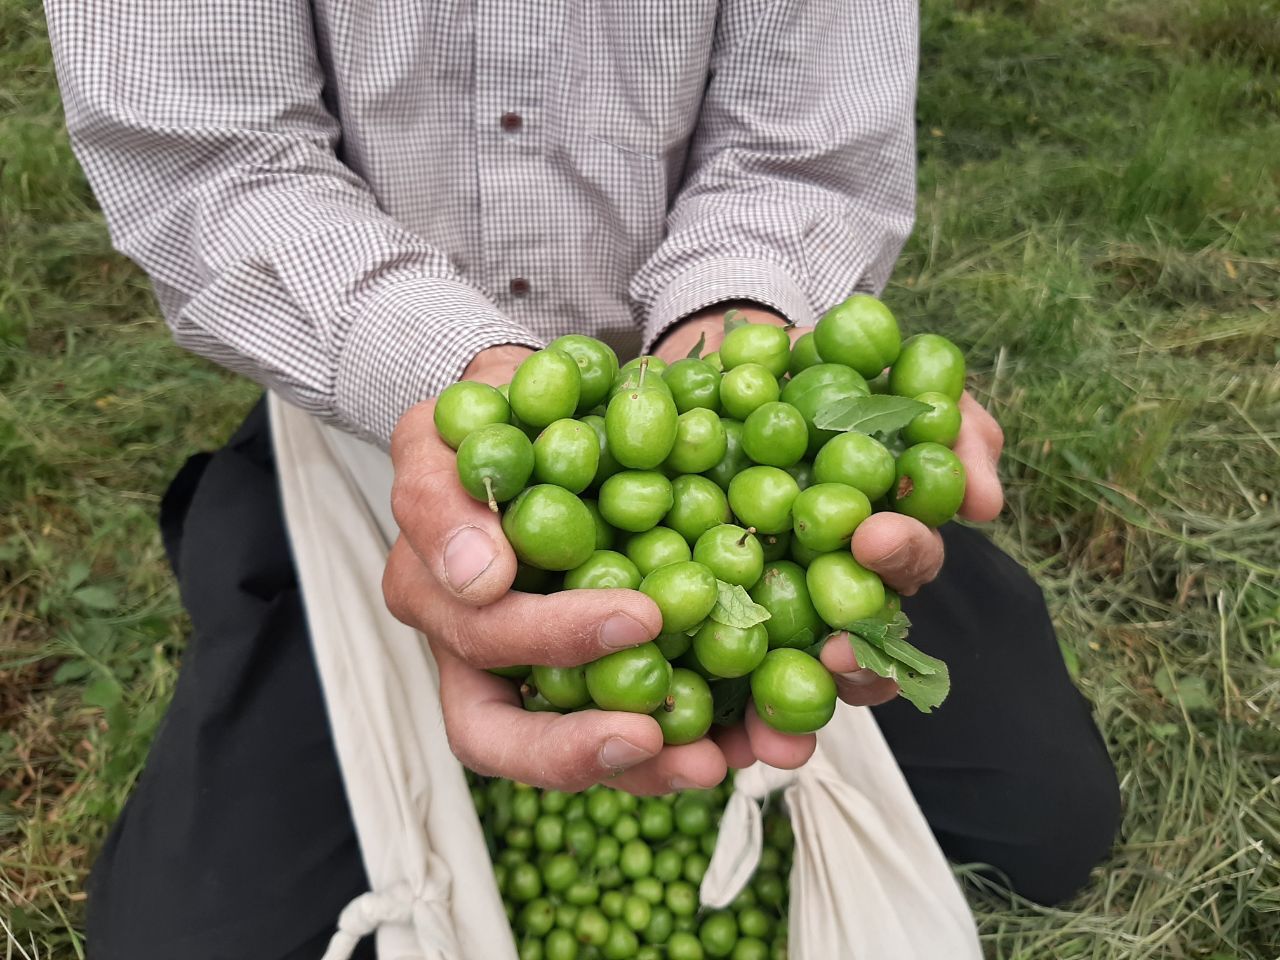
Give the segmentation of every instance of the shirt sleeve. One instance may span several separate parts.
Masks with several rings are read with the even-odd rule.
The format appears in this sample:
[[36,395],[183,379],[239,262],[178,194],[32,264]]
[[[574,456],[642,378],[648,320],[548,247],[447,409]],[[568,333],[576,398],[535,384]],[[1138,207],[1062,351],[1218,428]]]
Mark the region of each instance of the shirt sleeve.
[[46,0],[46,10],[72,143],[105,214],[116,247],[147,270],[176,342],[280,392],[298,406],[385,445],[401,412],[455,380],[479,350],[504,343],[538,344],[527,330],[506,318],[484,293],[460,279],[444,253],[382,213],[369,188],[334,153],[341,131],[323,101],[324,82],[308,0]]
[[799,325],[811,325],[822,312],[854,292],[880,293],[913,223],[915,187],[914,113],[918,54],[918,16],[915,0],[735,0],[723,6],[712,50],[711,75],[685,169],[685,179],[669,213],[665,240],[632,280],[631,295],[646,310],[646,350],[676,320],[716,302],[733,299],[758,300]]

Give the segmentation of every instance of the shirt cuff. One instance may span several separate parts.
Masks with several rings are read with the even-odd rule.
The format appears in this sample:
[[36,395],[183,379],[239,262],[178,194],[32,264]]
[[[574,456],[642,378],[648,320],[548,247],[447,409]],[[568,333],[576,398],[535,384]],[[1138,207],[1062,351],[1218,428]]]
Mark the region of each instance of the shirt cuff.
[[350,329],[339,360],[335,386],[336,414],[359,433],[386,449],[398,420],[408,409],[458,380],[477,353],[487,348],[511,343],[537,349],[543,344],[526,329],[507,318],[476,289],[456,280],[418,276],[389,280],[363,304]]
[[648,314],[643,337],[644,351],[648,352],[665,331],[682,318],[716,303],[732,300],[751,300],[772,308],[789,321],[798,326],[812,326],[816,321],[813,309],[806,295],[788,271],[771,261],[753,258],[717,258],[696,264],[675,277],[658,296]]

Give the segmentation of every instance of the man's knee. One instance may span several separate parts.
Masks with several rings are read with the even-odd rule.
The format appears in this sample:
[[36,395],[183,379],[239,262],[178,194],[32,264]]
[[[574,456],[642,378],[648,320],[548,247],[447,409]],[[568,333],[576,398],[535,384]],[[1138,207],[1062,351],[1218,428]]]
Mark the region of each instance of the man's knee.
[[966,859],[988,863],[1006,877],[1012,891],[1033,902],[1048,905],[1064,902],[1087,885],[1092,870],[1105,858],[1115,838],[1121,815],[1120,794],[1114,770],[1100,744],[1097,754],[1084,759],[1077,757],[1054,768],[1042,768],[1029,786],[1014,799],[1017,808],[1008,811],[1014,827],[998,840],[967,839],[971,854]]

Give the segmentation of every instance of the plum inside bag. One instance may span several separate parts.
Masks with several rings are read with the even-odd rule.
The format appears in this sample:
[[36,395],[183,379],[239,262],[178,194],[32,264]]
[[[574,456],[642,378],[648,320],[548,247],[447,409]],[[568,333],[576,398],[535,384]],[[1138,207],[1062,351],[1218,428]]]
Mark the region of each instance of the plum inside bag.
[[[346,960],[361,937],[374,933],[381,960],[516,960],[517,953],[461,766],[450,750],[441,718],[436,668],[422,636],[393,618],[382,603],[381,572],[397,530],[390,513],[391,464],[383,451],[321,423],[272,394],[268,400],[284,508],[335,744],[371,889],[344,909],[324,960]],[[961,892],[869,711],[841,706],[820,737],[817,755],[799,771],[781,771],[759,765],[740,772],[700,894],[706,906],[726,905],[750,878],[761,849],[761,803],[780,789],[797,839],[791,876],[789,956],[795,960],[981,958],[975,925]]]

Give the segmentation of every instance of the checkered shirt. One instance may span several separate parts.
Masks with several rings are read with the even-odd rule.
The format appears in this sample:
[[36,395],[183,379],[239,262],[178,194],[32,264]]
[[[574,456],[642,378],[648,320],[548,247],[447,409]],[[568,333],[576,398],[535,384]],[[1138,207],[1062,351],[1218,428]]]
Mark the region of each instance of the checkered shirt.
[[632,356],[682,316],[727,299],[755,300],[804,325],[855,290],[880,291],[913,221],[917,9],[912,0],[45,0],[72,143],[106,215],[115,246],[146,269],[177,343],[271,387],[316,415],[385,444],[401,412],[457,379],[477,351],[504,343],[536,345],[566,332],[592,333]]

